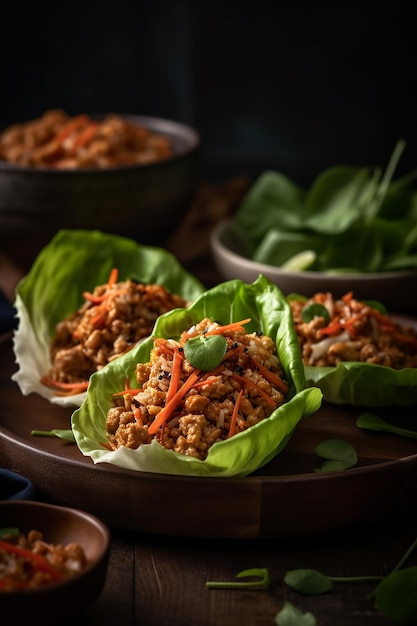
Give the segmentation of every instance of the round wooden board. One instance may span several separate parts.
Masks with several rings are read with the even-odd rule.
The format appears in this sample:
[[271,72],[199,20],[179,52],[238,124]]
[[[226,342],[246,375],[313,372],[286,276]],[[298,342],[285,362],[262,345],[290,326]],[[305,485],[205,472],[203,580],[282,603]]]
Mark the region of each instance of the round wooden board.
[[[53,405],[38,395],[23,396],[11,377],[16,369],[11,337],[0,340],[0,387],[2,401],[0,411],[0,465],[21,473],[33,482],[40,498],[59,504],[76,507],[95,514],[111,527],[147,533],[179,536],[233,538],[287,537],[318,533],[361,522],[375,521],[393,513],[405,513],[415,508],[415,487],[417,480],[417,440],[387,434],[366,432],[356,427],[355,422],[361,410],[354,407],[323,405],[317,413],[307,418],[300,424],[284,451],[274,460],[251,476],[236,479],[188,477],[128,471],[105,463],[95,465],[90,458],[82,455],[77,446],[55,437],[34,437],[30,431],[70,428],[71,410]],[[356,468],[332,473],[315,473],[322,461],[314,454],[314,447],[322,441],[335,438],[349,441],[356,449],[359,459]],[[414,409],[393,408],[378,412],[386,418],[412,428],[417,416]]]

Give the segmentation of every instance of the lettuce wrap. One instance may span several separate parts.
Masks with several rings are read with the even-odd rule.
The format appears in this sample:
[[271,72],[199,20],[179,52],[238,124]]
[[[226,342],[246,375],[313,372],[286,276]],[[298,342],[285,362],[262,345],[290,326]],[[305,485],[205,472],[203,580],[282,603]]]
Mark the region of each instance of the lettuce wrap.
[[[82,405],[72,415],[71,424],[75,440],[82,453],[92,459],[94,463],[107,462],[126,469],[166,474],[221,477],[244,476],[253,472],[267,463],[284,448],[301,419],[317,411],[321,404],[322,394],[318,388],[307,387],[299,348],[288,303],[279,288],[261,274],[253,284],[246,284],[238,279],[219,284],[198,297],[188,309],[176,309],[160,316],[154,327],[153,335],[129,352],[92,375],[86,397]],[[227,440],[215,443],[209,450],[207,457],[204,461],[166,449],[155,440],[136,449],[121,447],[112,452],[102,446],[106,443],[106,419],[108,410],[113,406],[112,395],[124,388],[127,379],[132,387],[137,387],[136,366],[137,362],[148,363],[154,337],[179,339],[181,333],[207,317],[226,325],[248,317],[252,320],[244,326],[248,333],[260,331],[274,339],[289,387],[287,402],[278,408],[266,419]]]
[[[399,369],[379,364],[359,361],[343,361],[334,366],[328,366],[304,365],[305,376],[308,385],[320,388],[323,394],[323,400],[329,403],[338,405],[345,404],[371,408],[395,406],[409,407],[417,404],[417,367],[406,367]],[[388,313],[384,304],[377,301],[367,301],[369,305],[387,317]],[[307,302],[309,298],[295,293],[287,295],[287,301]],[[405,323],[392,316],[392,320],[401,326]],[[409,320],[406,326],[411,326]]]
[[78,407],[85,397],[85,393],[68,396],[57,396],[55,391],[40,383],[41,377],[47,374],[51,366],[50,347],[56,324],[78,309],[83,302],[83,291],[91,291],[98,285],[106,283],[112,268],[118,268],[119,280],[133,279],[142,283],[163,285],[168,291],[179,295],[191,302],[204,291],[204,286],[192,275],[183,268],[174,255],[161,248],[143,246],[128,238],[95,231],[65,229],[58,232],[46,247],[42,249],[29,272],[17,285],[15,306],[18,323],[13,339],[14,351],[19,370],[12,377],[18,384],[23,394],[37,393],[56,405]]

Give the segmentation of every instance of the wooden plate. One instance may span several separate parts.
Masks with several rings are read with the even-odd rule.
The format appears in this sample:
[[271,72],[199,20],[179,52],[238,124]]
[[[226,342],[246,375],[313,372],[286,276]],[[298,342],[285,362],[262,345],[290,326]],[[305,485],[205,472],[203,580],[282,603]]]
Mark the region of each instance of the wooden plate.
[[[44,430],[69,428],[71,411],[54,405],[37,395],[23,396],[11,377],[16,369],[11,338],[6,336],[0,343],[0,389],[1,393],[0,422],[0,465],[21,473],[32,481],[40,498],[59,504],[79,508],[98,516],[110,527],[142,532],[177,536],[235,538],[285,537],[318,533],[360,522],[374,521],[394,513],[405,513],[415,508],[415,486],[417,482],[417,440],[381,433],[370,433],[356,428],[355,421],[360,412],[358,408],[324,405],[319,411],[302,422],[284,451],[272,462],[251,476],[235,479],[171,476],[125,470],[104,463],[95,465],[89,457],[84,457],[75,445],[56,438],[33,437],[31,429]],[[314,454],[314,447],[322,441],[335,438],[350,441],[359,455],[358,465],[354,469],[331,473],[315,473],[322,461]],[[401,425],[411,428],[416,425],[415,409],[394,408],[377,412],[388,419],[394,419]]]

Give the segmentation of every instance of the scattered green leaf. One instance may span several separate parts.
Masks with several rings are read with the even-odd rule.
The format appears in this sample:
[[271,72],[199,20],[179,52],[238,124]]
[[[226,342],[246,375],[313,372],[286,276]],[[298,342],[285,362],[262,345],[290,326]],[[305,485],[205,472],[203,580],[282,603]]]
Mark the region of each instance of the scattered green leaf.
[[270,582],[269,573],[268,569],[262,568],[254,568],[250,569],[244,570],[236,574],[236,578],[256,578],[254,580],[234,582],[236,581],[210,581],[206,582],[206,587],[211,588],[244,589],[248,588],[255,589],[268,589]]
[[317,622],[313,614],[309,612],[304,613],[289,602],[287,600],[284,605],[280,612],[275,616],[275,622],[277,626],[316,626]]
[[289,571],[284,575],[284,583],[296,591],[303,594],[310,595],[318,595],[326,593],[332,590],[334,585],[331,579],[317,570],[311,569],[298,569]]
[[399,624],[415,625],[417,622],[417,566],[398,571],[394,571],[383,580],[378,586],[375,593],[375,607],[385,615],[389,619]]
[[417,431],[402,428],[391,424],[387,422],[381,417],[376,414],[369,412],[365,412],[360,415],[355,424],[360,428],[373,431],[387,432],[413,438],[417,438]]
[[68,429],[53,429],[48,431],[38,430],[32,430],[30,434],[34,436],[51,437],[57,437],[67,441],[75,443],[75,439],[72,430]]
[[330,439],[332,440],[327,440],[317,445],[314,451],[316,454],[325,460],[321,467],[315,469],[316,472],[337,471],[348,469],[355,466],[358,460],[357,454],[353,446],[348,442],[336,439]]

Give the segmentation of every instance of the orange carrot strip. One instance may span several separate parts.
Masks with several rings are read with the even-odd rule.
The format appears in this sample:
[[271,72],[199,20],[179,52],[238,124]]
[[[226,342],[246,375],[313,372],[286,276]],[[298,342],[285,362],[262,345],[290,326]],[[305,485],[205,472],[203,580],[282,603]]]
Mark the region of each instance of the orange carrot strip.
[[275,403],[273,399],[259,387],[256,383],[249,379],[245,377],[234,374],[233,373],[232,378],[238,382],[244,385],[246,384],[256,390],[265,400],[270,407],[275,407]]
[[417,348],[417,338],[403,333],[398,332],[394,332],[393,335],[393,339],[398,342],[404,344],[409,344]]
[[54,580],[61,580],[63,577],[61,573],[51,566],[43,555],[34,552],[17,545],[8,543],[9,542],[0,540],[0,548],[7,552],[30,560],[35,567],[39,570],[49,574]]
[[73,153],[81,147],[89,143],[93,137],[95,133],[98,126],[98,122],[91,122],[85,129],[84,128],[74,141],[72,149]]
[[116,283],[118,276],[118,270],[117,268],[113,268],[110,273],[109,278],[107,282],[107,285],[110,286],[114,285]]
[[61,143],[65,141],[69,136],[72,132],[81,126],[89,122],[88,116],[84,114],[81,114],[71,119],[65,124],[57,135],[55,139],[56,143]]
[[41,383],[51,388],[72,393],[78,393],[86,390],[88,386],[88,381],[82,382],[82,381],[74,383],[65,383],[54,379],[48,376],[43,376],[41,379]]
[[142,389],[138,388],[132,388],[130,387],[130,383],[128,378],[126,378],[125,383],[125,389],[121,391],[113,393],[112,395],[114,396],[127,395],[134,395],[140,391]]
[[206,333],[206,335],[221,334],[232,331],[237,330],[244,330],[243,326],[251,321],[251,318],[248,318],[237,322],[233,322],[229,324],[217,327]]
[[238,414],[242,397],[243,397],[243,390],[242,388],[239,392],[236,402],[234,406],[233,412],[231,420],[228,434],[227,438],[228,438],[232,437],[235,433]]
[[178,390],[169,402],[165,404],[165,405],[158,414],[148,429],[149,434],[154,435],[159,427],[169,419],[176,407],[178,405],[185,395],[193,386],[197,382],[200,373],[200,369],[195,369],[189,377]]
[[100,296],[92,294],[92,293],[85,291],[83,293],[84,300],[85,299],[95,304],[101,304],[105,299],[107,295],[108,294],[104,294]]
[[[83,292],[83,297],[88,300],[95,304],[99,304],[103,302],[106,298],[108,294],[106,293],[102,294],[101,296],[95,295],[93,293],[86,291]],[[107,287],[111,287],[116,283],[118,276],[118,268],[113,268],[110,273],[107,283],[106,282]]]
[[178,390],[178,387],[180,379],[181,370],[183,359],[183,353],[176,349],[175,348],[173,355],[171,374],[170,381],[167,393],[165,402],[168,403],[174,396]]
[[158,348],[161,352],[168,356],[173,356],[174,350],[172,347],[168,346],[166,340],[164,339],[158,338],[154,338],[154,346]]
[[276,387],[281,390],[284,394],[288,392],[289,388],[287,383],[281,379],[275,374],[269,370],[263,365],[259,363],[255,362],[256,366],[261,374],[270,382]]
[[140,426],[143,426],[143,422],[141,413],[139,407],[132,405],[132,411],[136,421]]
[[203,378],[203,377],[197,382],[195,383],[194,388],[199,388],[205,385],[210,385],[218,381],[217,375],[211,372],[210,371],[209,376]]

